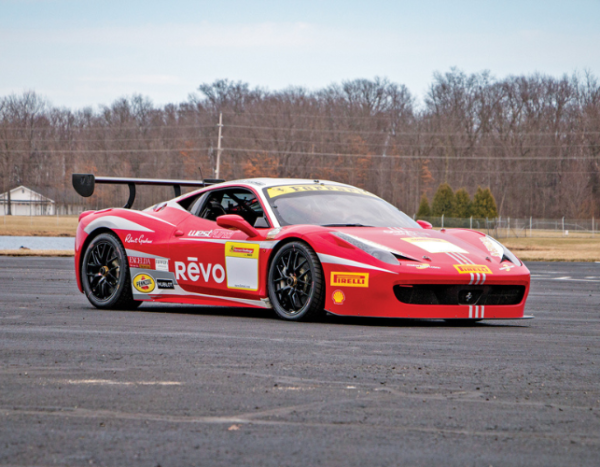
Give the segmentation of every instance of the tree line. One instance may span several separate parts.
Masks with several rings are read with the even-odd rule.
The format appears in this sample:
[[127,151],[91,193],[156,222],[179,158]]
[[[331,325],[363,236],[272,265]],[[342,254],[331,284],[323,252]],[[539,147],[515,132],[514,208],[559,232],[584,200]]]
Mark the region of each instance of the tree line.
[[462,188],[454,192],[451,186],[446,183],[442,183],[438,188],[433,198],[431,207],[427,196],[423,194],[416,216],[420,218],[437,217],[461,218],[464,219],[473,217],[482,219],[486,218],[491,219],[498,217],[497,203],[490,189],[486,188],[478,187],[472,199],[466,189]]
[[[516,217],[600,217],[600,85],[594,75],[554,77],[539,74],[496,79],[486,72],[467,74],[455,69],[435,75],[423,99],[419,100],[403,85],[379,78],[348,81],[315,90],[294,87],[282,90],[254,89],[247,83],[224,80],[203,84],[184,102],[156,106],[146,97],[135,95],[98,108],[68,109],[53,106],[33,91],[0,98],[0,191],[24,184],[63,204],[82,203],[70,186],[70,174],[76,172],[113,176],[198,179],[212,177],[217,155],[219,113],[223,117],[221,177],[231,179],[264,176],[337,180],[367,189],[412,215],[417,212],[423,195],[431,199],[440,183],[466,189],[455,197],[475,196],[478,187],[489,188],[496,200],[498,215]],[[90,207],[118,206],[126,197],[126,188],[101,187],[86,203]],[[172,195],[169,190],[141,187],[135,206],[142,207]]]

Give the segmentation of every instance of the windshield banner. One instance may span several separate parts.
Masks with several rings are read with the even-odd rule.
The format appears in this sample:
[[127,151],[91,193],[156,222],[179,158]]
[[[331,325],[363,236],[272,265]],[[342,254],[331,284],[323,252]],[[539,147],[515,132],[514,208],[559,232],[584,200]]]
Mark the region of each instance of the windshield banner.
[[312,192],[343,192],[371,196],[376,197],[376,196],[364,190],[354,187],[330,185],[316,185],[298,185],[280,186],[267,189],[268,197],[273,198],[279,196],[293,193]]

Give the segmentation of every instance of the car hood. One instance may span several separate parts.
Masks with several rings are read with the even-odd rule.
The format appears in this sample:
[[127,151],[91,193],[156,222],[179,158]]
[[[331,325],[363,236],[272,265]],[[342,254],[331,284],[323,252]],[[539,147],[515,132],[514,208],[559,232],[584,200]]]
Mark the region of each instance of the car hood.
[[352,227],[350,228],[336,228],[331,230],[332,233],[339,232],[370,242],[375,243],[404,258],[421,262],[452,264],[479,264],[500,263],[501,259],[495,251],[490,251],[486,245],[486,237],[477,232],[460,230],[446,230],[440,231],[416,228],[402,228]]

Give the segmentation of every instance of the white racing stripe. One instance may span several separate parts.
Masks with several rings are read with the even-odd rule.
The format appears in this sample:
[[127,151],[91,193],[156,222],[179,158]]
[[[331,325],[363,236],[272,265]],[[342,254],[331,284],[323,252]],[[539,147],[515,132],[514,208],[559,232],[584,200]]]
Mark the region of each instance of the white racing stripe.
[[189,241],[209,243],[219,243],[224,244],[228,242],[244,243],[253,244],[258,244],[260,249],[272,249],[276,246],[279,241],[254,241],[248,240],[226,239],[200,238],[179,237],[178,241]]
[[143,232],[154,232],[154,231],[135,222],[116,216],[103,216],[93,221],[85,227],[84,231],[89,234],[98,228],[103,227],[111,229],[124,230]]
[[154,255],[139,251],[131,249],[126,249],[126,253],[128,257],[130,256],[147,258],[162,259],[168,259],[168,258],[160,256]]
[[[482,319],[484,318],[485,306],[477,306],[469,305],[469,318]],[[470,280],[469,285],[483,285],[486,279],[486,275],[484,274],[475,273],[475,276],[472,272],[470,275],[471,279]],[[447,253],[448,255],[461,264],[475,264],[474,262],[462,254],[458,253]]]
[[449,252],[445,253],[450,257],[456,262],[461,263],[459,264],[464,264],[462,260],[460,259],[459,259],[451,253]]
[[130,211],[130,212],[150,218],[150,219],[165,223],[171,226],[175,226],[175,224],[172,224],[172,223],[165,220],[159,218],[155,216],[145,213],[141,211]]
[[457,253],[457,255],[461,257],[465,262],[466,263],[475,264],[471,259],[467,257],[463,254],[461,253]]
[[[447,253],[448,255],[461,264],[476,264],[469,258],[461,253]],[[486,274],[482,274],[476,273],[476,279],[473,283],[473,274],[471,274],[471,280],[468,285],[483,285],[487,278]]]
[[[482,319],[484,319],[485,315],[485,306],[481,306],[475,305],[477,306],[469,306],[469,318]],[[473,313],[474,311],[474,315],[473,317]]]
[[218,295],[212,295],[186,291],[174,280],[174,289],[157,289],[157,291],[149,294],[134,292],[134,299],[140,300],[141,299],[145,300],[154,299],[158,297],[167,297],[173,295],[192,297],[201,297],[215,299],[237,303],[246,304],[262,308],[270,308],[272,307],[268,299],[261,299],[257,300],[237,298]]
[[318,256],[321,263],[335,264],[358,267],[368,269],[377,270],[394,274],[399,274],[396,272],[385,269],[351,260],[322,253],[317,253]]

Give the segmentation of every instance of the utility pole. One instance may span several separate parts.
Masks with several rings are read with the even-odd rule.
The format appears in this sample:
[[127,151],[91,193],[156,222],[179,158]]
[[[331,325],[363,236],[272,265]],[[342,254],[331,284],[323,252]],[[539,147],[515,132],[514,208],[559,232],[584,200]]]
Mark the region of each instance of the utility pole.
[[218,140],[217,155],[215,173],[215,178],[219,178],[220,165],[220,161],[222,150],[221,146],[222,134],[222,126],[223,128],[222,119],[222,111],[219,116],[218,133]]

